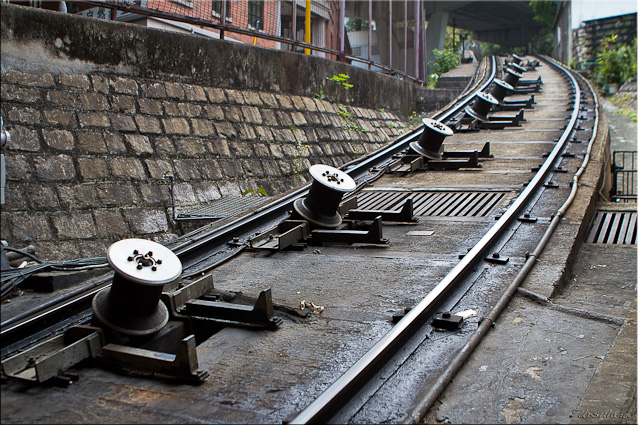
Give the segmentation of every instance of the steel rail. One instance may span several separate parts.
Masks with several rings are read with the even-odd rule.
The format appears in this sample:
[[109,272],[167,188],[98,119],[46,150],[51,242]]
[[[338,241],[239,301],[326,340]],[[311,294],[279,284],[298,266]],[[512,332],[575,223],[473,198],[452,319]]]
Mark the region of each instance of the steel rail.
[[362,357],[355,363],[314,401],[288,423],[290,424],[327,423],[335,414],[342,407],[351,399],[368,380],[403,344],[417,330],[425,323],[446,295],[470,270],[477,263],[483,259],[488,250],[497,239],[517,217],[539,187],[559,157],[577,121],[580,108],[580,88],[572,75],[554,63],[546,60],[546,63],[550,64],[565,73],[571,82],[575,95],[574,105],[570,119],[562,135],[537,173],[527,186],[495,224],[444,278],[384,336]]
[[[171,248],[182,262],[185,274],[189,268],[213,256],[235,238],[239,238],[254,234],[255,229],[281,221],[289,215],[294,201],[307,195],[311,184],[305,186],[242,217]],[[23,336],[16,336],[28,330],[40,327],[39,323],[51,323],[53,316],[65,314],[73,305],[90,307],[91,300],[96,293],[110,285],[108,279],[79,288],[64,296],[7,320],[1,324],[0,337],[6,343],[20,340]],[[372,169],[390,161],[394,155],[408,148],[410,143],[418,138],[423,131],[423,124],[415,129],[401,136],[391,143],[375,152],[342,167],[353,179],[358,180]],[[496,67],[496,59],[492,56],[489,61],[490,74],[471,91],[461,95],[445,107],[443,111],[436,114],[432,118],[442,121],[458,113],[472,101],[476,93],[486,89],[495,77]]]
[[594,103],[594,123],[584,159],[574,176],[569,196],[552,217],[550,224],[535,248],[528,256],[523,266],[501,297],[486,317],[480,323],[478,328],[459,351],[457,351],[448,365],[433,385],[429,386],[424,393],[419,396],[417,404],[408,415],[407,419],[402,422],[406,424],[413,424],[420,423],[426,413],[440,396],[462,366],[490,329],[519,288],[540,257],[554,232],[574,200],[579,187],[578,182],[580,177],[585,171],[589,162],[591,151],[598,134],[599,116],[599,104],[596,94],[591,85],[586,79],[580,77],[593,97]]

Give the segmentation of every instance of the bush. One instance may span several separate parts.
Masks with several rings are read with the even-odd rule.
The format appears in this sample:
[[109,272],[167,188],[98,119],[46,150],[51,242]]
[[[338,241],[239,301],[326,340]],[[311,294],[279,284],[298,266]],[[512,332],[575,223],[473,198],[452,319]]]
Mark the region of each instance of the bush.
[[428,62],[428,68],[430,74],[436,74],[439,76],[446,72],[455,68],[459,65],[460,58],[458,53],[452,49],[446,49],[442,50],[434,49],[433,52],[434,58],[434,62]]
[[617,35],[611,35],[601,46],[601,51],[597,56],[597,64],[594,70],[596,73],[596,80],[599,86],[614,83],[620,85],[626,81],[636,77],[636,39],[634,39],[632,45],[625,45],[615,46]]

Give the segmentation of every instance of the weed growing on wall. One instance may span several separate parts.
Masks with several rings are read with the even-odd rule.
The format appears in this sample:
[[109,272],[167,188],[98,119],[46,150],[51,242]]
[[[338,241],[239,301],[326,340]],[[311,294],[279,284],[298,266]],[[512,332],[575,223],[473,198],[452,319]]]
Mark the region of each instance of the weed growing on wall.
[[346,122],[346,129],[366,133],[376,133],[376,131],[370,131],[363,128],[360,123],[359,123],[353,118],[351,113],[348,111],[346,106],[338,106],[338,113]]
[[242,197],[267,197],[268,195],[266,190],[260,187],[258,187],[254,189],[249,189],[245,191],[242,193]]
[[347,82],[350,78],[350,76],[346,74],[338,74],[328,78],[326,80],[334,82],[339,85],[340,85],[346,88],[344,89],[349,89],[354,87],[354,85]]
[[[342,87],[347,90],[348,90],[354,87],[354,85],[348,82],[350,76],[346,74],[336,74],[325,79],[325,80],[335,84],[340,87]],[[325,85],[321,85],[318,90],[315,94],[315,98],[322,99],[320,100],[326,99],[325,92]]]

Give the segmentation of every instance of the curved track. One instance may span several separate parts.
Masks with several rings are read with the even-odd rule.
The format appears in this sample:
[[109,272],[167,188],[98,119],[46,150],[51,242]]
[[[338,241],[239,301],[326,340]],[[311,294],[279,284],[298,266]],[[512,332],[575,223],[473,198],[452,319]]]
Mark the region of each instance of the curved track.
[[[336,367],[342,372],[336,378],[334,368],[324,375],[335,378],[316,387],[294,387],[285,393],[288,399],[270,404],[262,393],[259,403],[265,404],[272,413],[247,416],[249,422],[324,423],[369,422],[404,420],[418,422],[437,394],[432,392],[408,396],[396,403],[387,400],[388,394],[414,391],[415,386],[394,386],[396,382],[403,384],[411,379],[398,377],[411,375],[408,365],[430,348],[443,354],[432,354],[432,367],[420,385],[441,390],[453,375],[454,370],[444,370],[445,363],[451,354],[431,340],[433,332],[431,321],[435,314],[465,304],[462,300],[472,292],[495,294],[509,286],[509,282],[490,282],[491,286],[481,287],[486,278],[483,264],[492,252],[503,252],[506,245],[521,234],[530,239],[517,248],[517,259],[503,278],[511,278],[511,274],[529,270],[547,242],[547,234],[540,236],[521,225],[521,216],[537,208],[545,211],[557,202],[551,188],[554,180],[565,178],[560,164],[567,158],[584,155],[583,164],[574,177],[570,199],[578,186],[578,177],[586,165],[589,152],[579,152],[588,147],[576,140],[591,132],[590,147],[596,133],[597,103],[590,86],[550,59],[544,58],[542,67],[551,68],[549,88],[544,88],[545,105],[569,105],[569,112],[562,113],[552,106],[544,107],[559,118],[547,118],[541,107],[529,114],[534,117],[520,127],[539,137],[538,147],[531,141],[498,141],[499,137],[516,137],[516,131],[484,130],[469,134],[482,140],[495,139],[505,146],[481,172],[428,172],[414,178],[423,186],[432,186],[437,178],[441,187],[454,186],[459,179],[470,179],[475,186],[488,176],[502,176],[510,189],[510,203],[496,218],[494,224],[476,227],[487,230],[481,235],[472,237],[472,246],[436,282],[424,286],[430,288],[388,332],[368,338],[372,341],[355,359],[349,348],[327,349],[324,356],[339,354],[347,359],[345,369],[327,359],[325,368]],[[184,274],[192,276],[219,267],[242,252],[248,237],[272,227],[289,216],[294,201],[308,195],[308,185],[221,227],[186,235],[172,248],[184,265]],[[62,299],[50,301],[50,305],[2,323],[3,357],[51,334],[59,333],[70,325],[87,321],[90,314],[90,301],[96,292],[109,285],[110,275],[91,283]],[[404,135],[377,152],[341,167],[358,183],[357,194],[381,183],[394,189],[416,184],[411,180],[395,178],[386,174],[398,156],[405,154],[410,143],[418,139],[423,131],[422,127]],[[454,102],[432,118],[448,124],[475,99],[476,93],[487,90],[495,78],[500,77],[496,59],[483,63],[482,76]],[[519,163],[530,162],[527,156],[516,158],[508,152],[517,142],[533,151],[525,154],[534,158],[551,144],[551,150],[544,153],[545,159],[534,173],[517,169]],[[243,396],[230,394],[223,396],[249,411],[255,402],[246,388],[238,393],[248,392],[248,400],[238,401]],[[566,202],[552,216],[551,223],[542,223],[543,230],[555,229],[570,203]],[[447,238],[457,244],[444,252],[458,253],[466,247],[453,231]],[[459,335],[458,340],[449,346],[465,353],[466,335]],[[508,304],[506,299],[483,306],[483,312]],[[190,419],[208,421],[203,403],[199,414]],[[214,399],[218,389],[212,387],[201,399]],[[308,364],[295,364],[298,360],[290,360],[291,367],[313,367],[311,355]],[[260,274],[270,277],[285,259],[280,259],[279,265]],[[241,266],[229,267],[225,271],[240,274]],[[470,136],[459,135],[457,143],[463,145]],[[518,181],[528,174],[532,178],[521,186]],[[485,314],[487,326],[496,319],[490,314]],[[514,172],[509,176],[502,169],[512,165]],[[527,255],[521,253],[530,250],[530,240],[537,248]],[[275,343],[264,343],[269,347],[284,350]],[[278,371],[295,376],[304,372]],[[333,253],[333,259],[347,251]],[[386,274],[379,279],[394,278]],[[239,385],[247,382],[238,377]],[[225,372],[219,371],[221,382]]]
[[[305,197],[311,185],[307,185],[266,205],[247,215],[211,231],[197,232],[191,237],[186,235],[181,242],[171,248],[182,261],[185,275],[195,275],[207,271],[241,251],[228,245],[234,239],[244,240],[255,233],[266,229],[287,218],[295,200]],[[22,340],[27,339],[33,342],[32,334],[43,328],[46,324],[63,320],[71,312],[86,311],[96,293],[110,285],[112,274],[104,278],[44,304],[33,310],[3,321],[0,336],[5,341],[2,358],[24,347]],[[368,181],[380,177],[386,165],[393,161],[393,156],[407,149],[409,144],[420,136],[423,130],[422,126],[403,135],[384,148],[370,155],[340,167],[345,171],[362,187]],[[475,94],[486,89],[494,78],[496,70],[496,59],[492,57],[481,64],[480,78],[467,88],[461,96],[433,117],[442,122],[465,108],[472,100]],[[50,334],[48,329],[43,335]]]
[[[574,103],[569,120],[560,138],[536,174],[512,205],[508,208],[495,224],[447,275],[412,309],[399,321],[395,327],[378,342],[357,362],[312,403],[289,423],[325,423],[334,416],[335,409],[339,408],[358,392],[368,379],[382,367],[382,363],[401,347],[404,341],[408,340],[415,332],[415,328],[422,326],[432,315],[434,309],[440,304],[450,289],[469,273],[476,263],[484,259],[489,249],[507,229],[520,215],[546,181],[548,176],[563,152],[578,123],[581,106],[581,88],[575,77],[566,69],[555,62],[550,60],[546,62],[564,73],[572,88]],[[444,123],[449,114],[437,115]],[[593,94],[586,85],[589,96]]]

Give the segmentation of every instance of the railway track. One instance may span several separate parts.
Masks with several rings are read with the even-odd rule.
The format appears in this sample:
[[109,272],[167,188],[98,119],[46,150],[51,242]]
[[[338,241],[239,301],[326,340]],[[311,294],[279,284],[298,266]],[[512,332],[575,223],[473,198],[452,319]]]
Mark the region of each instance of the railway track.
[[[203,385],[181,390],[195,405],[178,409],[151,403],[141,418],[130,404],[109,418],[142,421],[183,418],[188,421],[297,423],[419,421],[454,374],[454,364],[461,364],[494,321],[538,257],[569,205],[596,135],[597,102],[589,84],[546,57],[536,67],[533,57],[527,60],[532,80],[514,74],[518,93],[504,98],[487,119],[480,107],[493,103],[493,96],[479,99],[476,94],[489,91],[498,96],[495,79],[508,79],[507,69],[494,58],[483,63],[475,81],[457,100],[431,118],[455,130],[439,150],[441,161],[417,155],[432,127],[423,126],[400,137],[380,151],[343,166],[340,170],[355,182],[357,188],[338,200],[351,227],[342,229],[355,239],[333,244],[334,240],[306,245],[297,239],[286,249],[260,250],[255,235],[268,234],[296,210],[295,202],[311,196],[311,184],[225,224],[186,235],[170,247],[182,264],[185,281],[206,282],[209,288],[227,288],[220,296],[257,299],[265,287],[272,287],[275,313],[285,318],[277,332],[240,330],[227,326],[198,341],[199,365],[211,375]],[[97,292],[110,288],[112,273],[44,306],[2,323],[2,360],[43,340],[91,320],[91,302]],[[390,244],[379,234],[374,242],[360,242],[359,222],[373,230],[377,218],[348,219],[359,207],[352,205],[353,199],[378,216],[381,211],[399,213],[410,198],[411,213],[382,228]],[[134,385],[129,376],[120,380],[103,371],[81,369],[89,383],[82,388],[92,394],[101,386],[145,388],[151,382],[147,376]],[[50,389],[51,403],[58,402],[68,410],[86,401],[86,396],[63,396]],[[155,395],[176,394],[174,387],[151,384]],[[305,298],[303,312],[296,305],[300,297],[326,298],[327,305]],[[416,242],[409,238],[426,238],[437,234],[438,241]],[[15,398],[12,384],[3,388],[3,394]],[[450,216],[454,209],[476,215]],[[311,241],[326,232],[316,232],[305,238]],[[109,399],[130,402],[130,397],[105,397]],[[361,341],[353,342],[348,334],[362,335]],[[387,319],[389,310],[398,311],[393,321]]]
[[[250,214],[213,230],[195,232],[186,236],[172,248],[183,264],[185,274],[199,274],[216,266],[241,250],[228,246],[234,240],[246,240],[250,235],[268,228],[285,219],[289,214],[294,201],[307,195],[310,186],[306,186],[262,207]],[[70,311],[80,315],[79,321],[85,321],[88,316],[92,299],[96,293],[108,287],[112,279],[112,273],[105,277],[36,308],[2,322],[2,328],[0,335],[5,342],[3,346],[2,359],[41,338],[34,336],[34,329],[44,329],[47,323],[56,322],[66,319]],[[419,137],[423,130],[419,128],[400,137],[390,145],[371,156],[344,166],[345,171],[355,179],[360,187],[368,180],[373,180],[383,174],[383,168],[393,160],[393,156],[407,148],[410,142]],[[479,72],[480,77],[455,101],[433,117],[440,120],[460,111],[471,102],[475,93],[485,89],[493,79],[496,71],[496,61],[493,57],[489,62],[484,62]],[[41,335],[48,335],[52,330],[47,328]],[[57,334],[67,327],[52,331]]]

